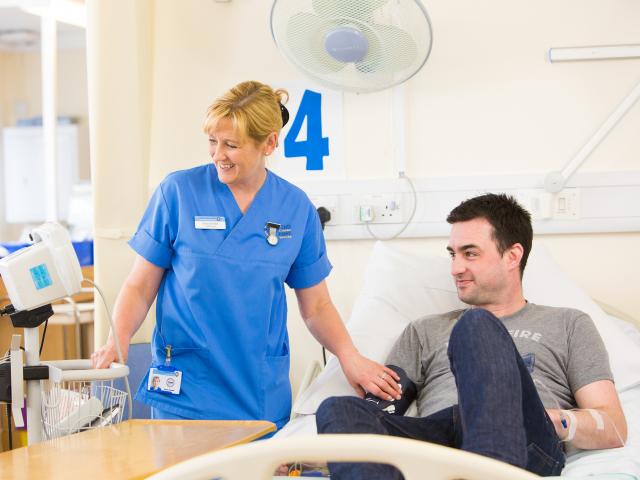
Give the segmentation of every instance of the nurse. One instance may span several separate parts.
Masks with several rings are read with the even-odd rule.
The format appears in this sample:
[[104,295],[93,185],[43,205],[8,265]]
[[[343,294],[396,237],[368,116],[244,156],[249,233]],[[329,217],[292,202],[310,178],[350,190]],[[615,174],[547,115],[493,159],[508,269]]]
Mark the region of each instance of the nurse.
[[154,419],[266,419],[281,427],[288,419],[291,406],[291,390],[289,380],[289,343],[286,326],[287,312],[284,285],[294,288],[302,317],[313,336],[337,357],[347,378],[360,397],[367,391],[377,396],[400,398],[396,372],[358,354],[330,298],[325,280],[331,269],[317,212],[303,191],[266,169],[266,158],[277,148],[280,129],[289,117],[283,104],[288,93],[251,80],[237,85],[209,106],[204,124],[212,163],[168,175],[156,189],[130,245],[138,255],[117,299],[114,310],[115,328],[104,346],[92,355],[94,366],[105,367],[117,358],[113,334],[118,337],[126,358],[130,341],[156,298],[156,326],[153,333],[151,375],[164,376],[165,391],[152,390],[148,373],[135,398],[151,406]]

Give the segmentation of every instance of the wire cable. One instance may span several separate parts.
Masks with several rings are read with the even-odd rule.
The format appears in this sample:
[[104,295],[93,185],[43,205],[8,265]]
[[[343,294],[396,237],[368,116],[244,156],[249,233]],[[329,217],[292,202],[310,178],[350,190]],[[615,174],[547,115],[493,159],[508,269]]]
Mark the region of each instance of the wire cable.
[[39,351],[39,355],[43,354],[42,353],[44,343],[48,325],[48,317],[45,321],[44,327],[40,344]]
[[[120,342],[115,332],[115,328],[110,310],[109,309],[106,299],[100,287],[91,280],[87,278],[83,278],[83,281],[87,282],[97,290],[101,298],[106,311],[110,326],[111,332],[110,332],[113,336],[119,362],[123,365],[126,365],[123,358]],[[124,381],[127,394],[129,399],[128,408],[129,419],[132,419],[132,404],[133,400],[128,379],[128,376],[124,376]]]
[[399,178],[406,180],[409,184],[413,195],[413,206],[412,211],[408,219],[399,231],[398,231],[393,235],[389,237],[379,237],[371,230],[370,225],[371,222],[365,222],[365,226],[368,232],[373,238],[377,240],[386,241],[395,239],[401,235],[406,229],[413,220],[416,212],[418,200],[416,190],[412,180],[401,171],[399,174]]
[[7,413],[8,431],[8,436],[9,450],[13,449],[12,428],[11,424],[12,416],[11,407],[9,403],[7,403],[6,406]]

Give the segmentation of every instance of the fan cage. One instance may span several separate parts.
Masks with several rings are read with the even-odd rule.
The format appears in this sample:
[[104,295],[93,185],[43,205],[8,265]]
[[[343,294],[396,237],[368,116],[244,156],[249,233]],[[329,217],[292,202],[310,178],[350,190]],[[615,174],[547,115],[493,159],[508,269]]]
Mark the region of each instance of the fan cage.
[[[401,83],[409,79],[421,69],[430,54],[432,43],[432,31],[429,16],[421,2],[417,0],[363,0],[359,1],[335,0],[275,0],[272,6],[271,17],[272,35],[277,46],[288,60],[296,67],[319,83],[334,89],[364,93],[378,91]],[[351,26],[363,32],[369,40],[370,50],[360,63],[342,63],[327,53],[324,47],[324,36],[329,30],[342,26]],[[399,30],[407,33],[401,35]]]

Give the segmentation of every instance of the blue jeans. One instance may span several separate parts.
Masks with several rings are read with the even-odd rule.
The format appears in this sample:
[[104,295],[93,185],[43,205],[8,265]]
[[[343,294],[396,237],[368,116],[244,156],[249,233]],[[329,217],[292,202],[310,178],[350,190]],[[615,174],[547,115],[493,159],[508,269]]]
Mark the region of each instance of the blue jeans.
[[[421,418],[394,416],[380,410],[374,404],[355,397],[335,397],[325,400],[317,410],[316,421],[319,433],[364,433],[396,436],[431,442],[480,454],[523,468],[542,476],[560,475],[565,461],[565,455],[560,441],[540,399],[531,377],[510,335],[501,321],[484,309],[471,309],[462,316],[453,328],[449,341],[448,355],[458,392],[458,404]],[[332,479],[401,479],[400,471],[390,465],[367,463],[329,463]]]

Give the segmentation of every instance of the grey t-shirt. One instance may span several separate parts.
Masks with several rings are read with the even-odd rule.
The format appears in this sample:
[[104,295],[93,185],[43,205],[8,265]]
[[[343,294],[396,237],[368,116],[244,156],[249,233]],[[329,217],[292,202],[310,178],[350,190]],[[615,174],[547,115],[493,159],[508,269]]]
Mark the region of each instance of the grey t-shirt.
[[[568,409],[576,407],[574,392],[593,381],[613,379],[609,364],[608,355],[601,338],[590,317],[579,310],[544,306],[527,303],[522,309],[512,315],[501,318],[533,377],[539,394],[545,407]],[[448,341],[453,327],[465,310],[458,310],[443,314],[427,316],[413,322],[407,326],[392,348],[386,363],[402,367],[418,389],[417,407],[419,416],[426,416],[457,403],[457,390],[447,354]]]

